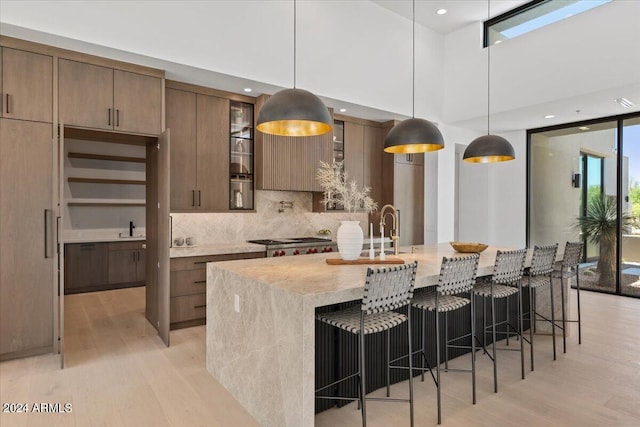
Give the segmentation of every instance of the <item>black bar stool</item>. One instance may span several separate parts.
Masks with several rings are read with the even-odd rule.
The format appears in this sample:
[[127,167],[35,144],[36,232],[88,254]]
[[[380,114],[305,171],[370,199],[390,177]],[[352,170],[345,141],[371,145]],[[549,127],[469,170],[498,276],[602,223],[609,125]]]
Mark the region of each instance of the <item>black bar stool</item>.
[[[471,333],[449,340],[447,334],[445,338],[445,348],[471,348],[471,369],[448,369],[447,365],[444,371],[470,372],[472,376],[472,388],[473,404],[476,403],[475,350],[475,307],[471,292],[475,283],[478,264],[479,254],[474,254],[468,256],[452,258],[443,258],[440,271],[439,282],[436,286],[416,294],[411,305],[421,311],[421,322],[423,326],[421,348],[417,351],[422,357],[422,367],[414,368],[422,371],[431,370],[430,366],[425,367],[426,360],[425,349],[426,321],[426,312],[435,312],[436,346],[436,376],[435,381],[437,389],[437,406],[438,424],[441,424],[441,378],[440,357],[441,353],[440,332],[440,313],[446,314],[470,305],[471,315]],[[471,346],[450,344],[471,336]],[[465,293],[465,296],[458,296]]]
[[[552,277],[560,280],[562,315],[563,353],[566,353],[566,323],[571,322],[578,323],[578,332],[579,344],[581,344],[581,322],[580,297],[579,264],[582,257],[584,246],[583,242],[566,242],[562,263],[556,264]],[[577,320],[567,320],[565,304],[563,280],[570,280],[572,277],[576,277],[577,309]],[[555,327],[560,327],[556,325]]]
[[[409,374],[409,399],[377,398],[366,398],[365,341],[365,335],[387,331],[405,322],[408,324],[408,355],[412,355],[411,328],[411,310],[409,306],[407,315],[393,311],[410,305],[413,291],[417,266],[417,260],[410,264],[374,270],[369,268],[367,272],[363,298],[361,304],[343,310],[316,315],[318,320],[359,336],[358,359],[358,372],[315,390],[316,398],[334,400],[344,400],[359,401],[362,414],[362,424],[366,427],[366,400],[408,402],[410,406],[410,425],[414,426],[413,399],[413,376]],[[359,397],[318,396],[318,393],[339,383],[357,376],[359,380]],[[412,373],[412,358],[408,356],[409,362],[408,370]]]
[[[535,246],[533,251],[532,262],[530,268],[526,269],[524,275],[525,280],[522,281],[522,286],[528,288],[529,296],[529,311],[526,313],[522,313],[523,319],[530,321],[529,330],[529,339],[524,338],[530,345],[530,353],[531,371],[534,371],[534,342],[533,337],[534,323],[538,318],[548,322],[552,325],[553,349],[553,359],[556,360],[555,325],[554,300],[552,281],[552,274],[557,253],[558,244],[546,246]],[[542,315],[536,312],[535,300],[537,289],[548,286],[550,291],[551,320]],[[522,299],[524,296],[521,292],[520,296],[522,308]]]
[[[524,379],[524,351],[521,330],[522,332],[522,300],[518,298],[518,317],[520,325],[516,328],[509,323],[508,297],[517,293],[521,293],[521,283],[526,253],[526,249],[509,251],[497,251],[496,259],[492,277],[488,280],[484,279],[478,280],[473,290],[473,294],[483,298],[483,337],[482,346],[485,354],[489,355],[493,363],[494,379],[494,392],[498,392],[497,375],[496,338],[498,334],[507,336],[507,345],[510,333],[509,328],[520,338],[521,367],[522,379]],[[506,320],[496,323],[496,316],[495,303],[496,299],[507,299],[507,313]],[[486,351],[486,336],[488,328],[492,335],[492,355]],[[486,325],[486,299],[491,300],[491,325]],[[496,331],[496,327],[505,324],[506,331]],[[500,348],[500,350],[518,350],[509,348]]]

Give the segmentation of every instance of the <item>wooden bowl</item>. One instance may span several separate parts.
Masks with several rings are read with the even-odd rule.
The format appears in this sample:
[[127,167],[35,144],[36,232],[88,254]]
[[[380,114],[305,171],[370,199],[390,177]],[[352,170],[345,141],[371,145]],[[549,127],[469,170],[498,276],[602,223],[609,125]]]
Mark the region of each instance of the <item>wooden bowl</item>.
[[480,243],[458,242],[450,242],[450,244],[456,252],[467,253],[479,253],[487,249],[488,245]]

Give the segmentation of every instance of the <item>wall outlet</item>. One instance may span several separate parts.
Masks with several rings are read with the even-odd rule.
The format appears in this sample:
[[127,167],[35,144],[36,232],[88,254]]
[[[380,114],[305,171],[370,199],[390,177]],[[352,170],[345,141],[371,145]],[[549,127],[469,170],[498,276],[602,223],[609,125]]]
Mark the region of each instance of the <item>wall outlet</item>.
[[240,311],[240,299],[239,295],[235,294],[234,295],[234,310],[239,313]]

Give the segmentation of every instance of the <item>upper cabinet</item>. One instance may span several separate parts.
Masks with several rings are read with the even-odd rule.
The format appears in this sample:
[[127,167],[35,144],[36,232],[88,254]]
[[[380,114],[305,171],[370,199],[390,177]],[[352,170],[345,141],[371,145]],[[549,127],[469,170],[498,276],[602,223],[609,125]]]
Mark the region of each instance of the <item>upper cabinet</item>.
[[53,117],[53,60],[50,56],[4,47],[1,50],[0,72],[1,76],[0,91],[2,99],[0,110],[0,117],[52,123]]
[[[256,188],[262,190],[314,191],[315,192],[322,191],[315,178],[317,169],[321,160],[329,164],[332,160],[333,152],[332,140],[334,135],[330,132],[323,135],[308,137],[283,137],[256,132],[255,139],[255,156]],[[261,95],[256,102],[256,118],[258,115],[261,107],[268,99],[268,95]]]
[[59,59],[59,111],[60,121],[66,125],[127,132],[156,135],[162,132],[162,79],[155,77],[64,59]]
[[166,92],[166,124],[171,132],[171,165],[170,176],[171,182],[170,203],[171,211],[187,212],[192,211],[225,211],[230,209],[229,184],[229,151],[230,103],[228,99],[185,90],[167,87]]
[[370,195],[380,206],[382,195],[382,158],[383,152],[382,131],[380,126],[376,124],[369,124],[344,121],[344,159],[345,171],[351,179],[355,179],[359,186],[372,188]]

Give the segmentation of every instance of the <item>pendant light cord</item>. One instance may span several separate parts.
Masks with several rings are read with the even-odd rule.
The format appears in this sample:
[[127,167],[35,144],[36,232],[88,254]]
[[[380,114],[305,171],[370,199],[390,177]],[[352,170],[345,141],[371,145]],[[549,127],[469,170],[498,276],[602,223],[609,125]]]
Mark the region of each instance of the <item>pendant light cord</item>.
[[293,57],[294,61],[293,72],[294,70],[293,77],[293,87],[295,90],[296,86],[296,64],[297,60],[296,56],[297,46],[296,35],[297,37],[296,25],[297,15],[296,4],[296,0],[294,0],[293,3],[293,12],[294,16],[293,23],[293,30],[294,34],[293,43]]
[[[490,40],[487,46],[487,107],[487,134],[490,135],[490,66],[491,58],[490,51],[491,45]],[[491,19],[490,18],[490,0],[487,0],[487,20]]]
[[412,7],[412,118],[415,118],[415,0],[413,0]]

